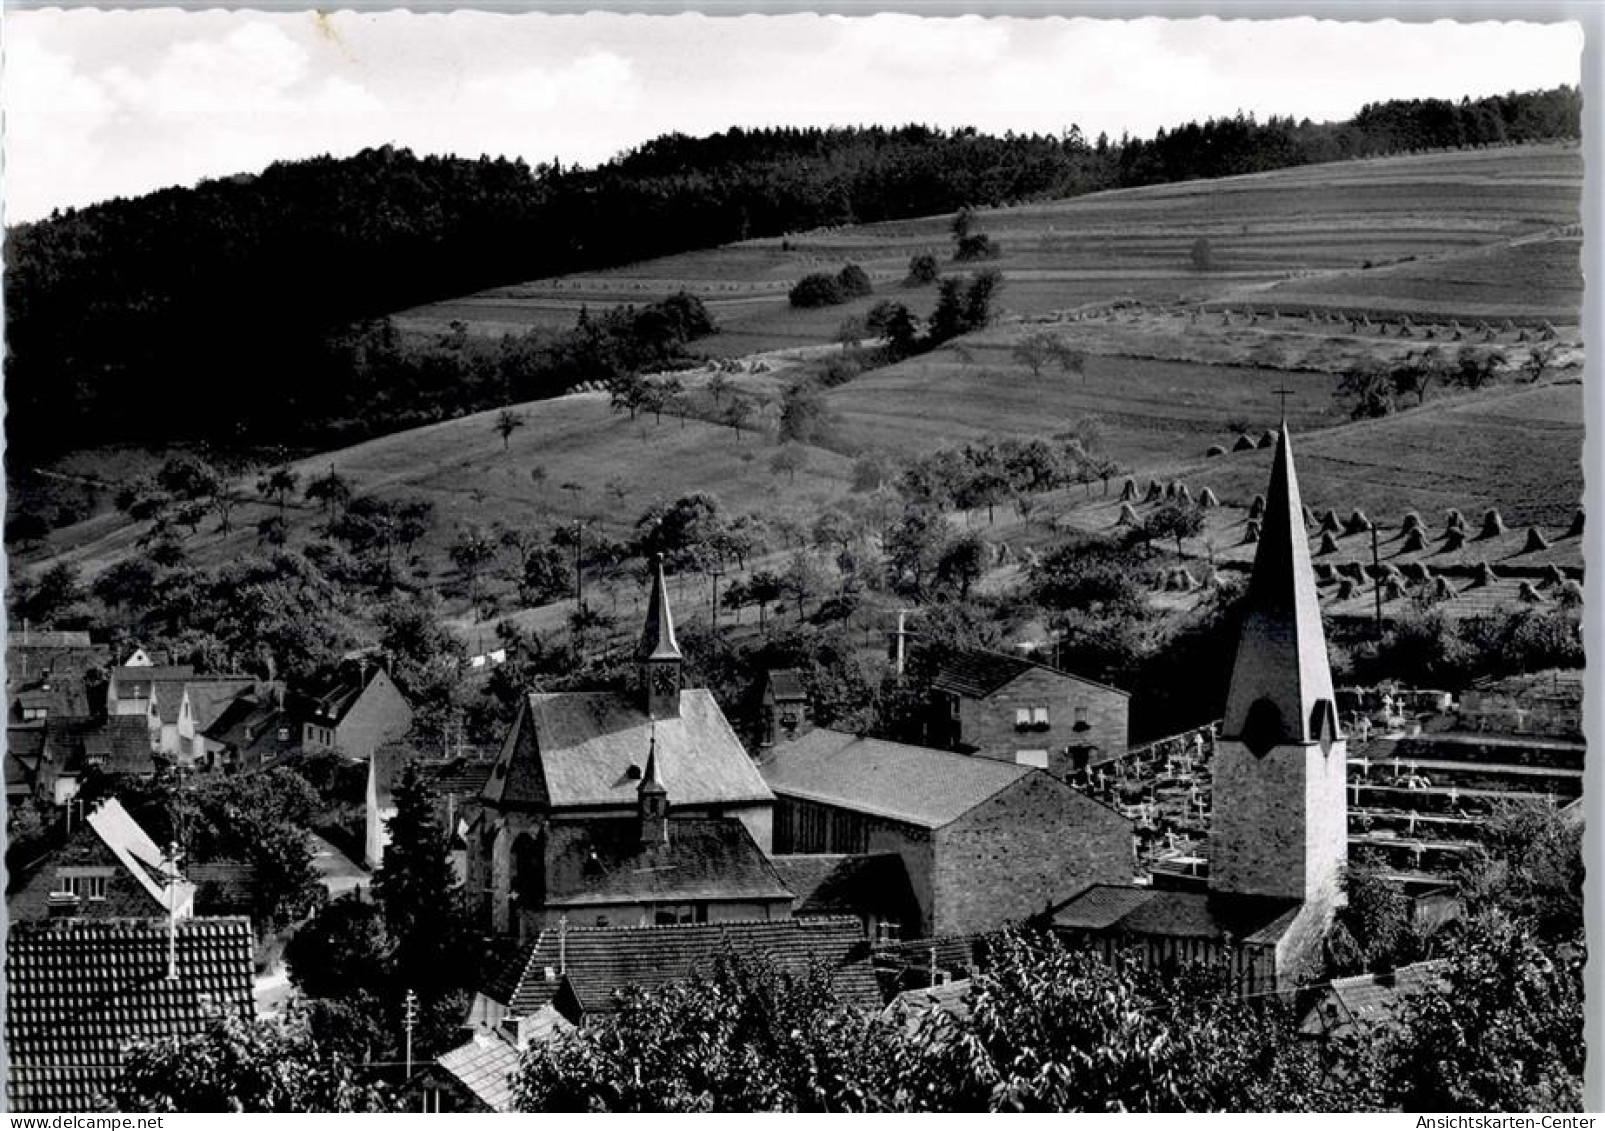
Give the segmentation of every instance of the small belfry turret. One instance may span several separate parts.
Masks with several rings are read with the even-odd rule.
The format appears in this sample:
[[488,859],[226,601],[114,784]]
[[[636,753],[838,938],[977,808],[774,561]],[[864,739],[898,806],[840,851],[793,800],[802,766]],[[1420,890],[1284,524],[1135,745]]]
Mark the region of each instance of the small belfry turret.
[[640,828],[640,839],[642,844],[659,844],[667,841],[667,811],[668,805],[667,790],[661,778],[656,749],[656,734],[654,729],[650,741],[647,760],[637,792],[638,815]]
[[676,640],[673,618],[667,595],[661,556],[654,556],[652,585],[642,634],[637,650],[638,678],[645,712],[653,719],[679,718],[683,668],[683,656]]
[[1347,846],[1346,747],[1339,728],[1324,632],[1288,431],[1284,422],[1278,437],[1260,537],[1245,602],[1245,613],[1214,762],[1210,888],[1222,893],[1303,900],[1315,920],[1327,919],[1337,903]]

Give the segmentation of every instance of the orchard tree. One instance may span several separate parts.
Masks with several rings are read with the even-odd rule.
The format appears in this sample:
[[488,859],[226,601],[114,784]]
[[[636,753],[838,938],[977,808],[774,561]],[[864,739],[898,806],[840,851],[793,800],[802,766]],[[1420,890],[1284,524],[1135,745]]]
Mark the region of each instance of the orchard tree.
[[734,430],[738,444],[740,439],[744,425],[748,423],[754,415],[755,409],[752,401],[738,393],[732,393],[729,404],[725,406],[721,417],[723,422]]
[[289,465],[280,465],[264,475],[258,480],[257,487],[259,494],[266,498],[276,501],[281,521],[285,519],[288,499],[296,490],[299,483],[299,476]]
[[519,429],[525,426],[526,422],[522,415],[515,412],[510,408],[503,408],[497,415],[494,425],[494,430],[502,440],[505,453],[509,448],[511,436]]
[[325,516],[343,509],[348,501],[352,498],[353,492],[349,482],[337,472],[332,464],[326,474],[310,480],[304,490],[304,497],[309,501],[317,503]]
[[1144,527],[1147,536],[1162,538],[1168,537],[1174,539],[1178,556],[1183,553],[1183,539],[1197,536],[1204,529],[1204,514],[1202,508],[1189,502],[1173,501],[1161,506],[1147,518]]

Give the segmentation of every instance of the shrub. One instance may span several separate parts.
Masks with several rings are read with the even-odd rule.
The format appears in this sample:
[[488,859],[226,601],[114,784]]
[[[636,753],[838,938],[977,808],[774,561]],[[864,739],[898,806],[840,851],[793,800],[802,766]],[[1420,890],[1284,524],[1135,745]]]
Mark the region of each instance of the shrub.
[[867,272],[860,265],[849,263],[838,273],[837,280],[844,298],[848,299],[866,296],[872,293],[873,287]]
[[929,285],[937,281],[940,276],[940,267],[936,256],[929,253],[919,253],[910,258],[905,285],[913,287]]
[[828,273],[816,272],[805,276],[792,287],[788,295],[790,305],[799,308],[815,308],[843,303],[845,298],[839,278]]

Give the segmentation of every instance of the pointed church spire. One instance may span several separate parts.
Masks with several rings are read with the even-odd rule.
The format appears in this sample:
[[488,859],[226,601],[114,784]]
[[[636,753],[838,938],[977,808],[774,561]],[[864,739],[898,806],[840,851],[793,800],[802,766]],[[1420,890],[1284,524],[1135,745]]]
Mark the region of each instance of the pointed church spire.
[[682,657],[676,638],[672,612],[668,601],[661,555],[653,555],[653,576],[645,623],[637,652],[637,658],[642,661],[671,659],[679,661]]
[[661,556],[653,556],[654,573],[642,635],[636,652],[643,710],[654,719],[679,718],[683,657],[676,639],[672,613],[668,601]]
[[667,791],[659,773],[656,745],[656,723],[652,727],[648,755],[638,790],[638,814],[640,826],[640,839],[643,844],[664,842],[667,838]]
[[1283,742],[1304,743],[1338,738],[1331,674],[1288,431],[1284,421],[1279,433],[1254,565],[1245,601],[1245,614],[1228,693],[1222,733],[1225,737],[1242,739],[1257,754]]

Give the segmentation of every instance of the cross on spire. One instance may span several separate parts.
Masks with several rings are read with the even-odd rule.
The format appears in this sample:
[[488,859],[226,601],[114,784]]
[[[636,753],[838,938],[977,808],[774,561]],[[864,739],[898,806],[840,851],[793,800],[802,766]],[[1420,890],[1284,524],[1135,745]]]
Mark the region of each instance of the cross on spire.
[[1293,390],[1283,387],[1273,390],[1272,392],[1280,398],[1280,417],[1281,423],[1285,425],[1286,421],[1286,405],[1287,397],[1293,395]]

